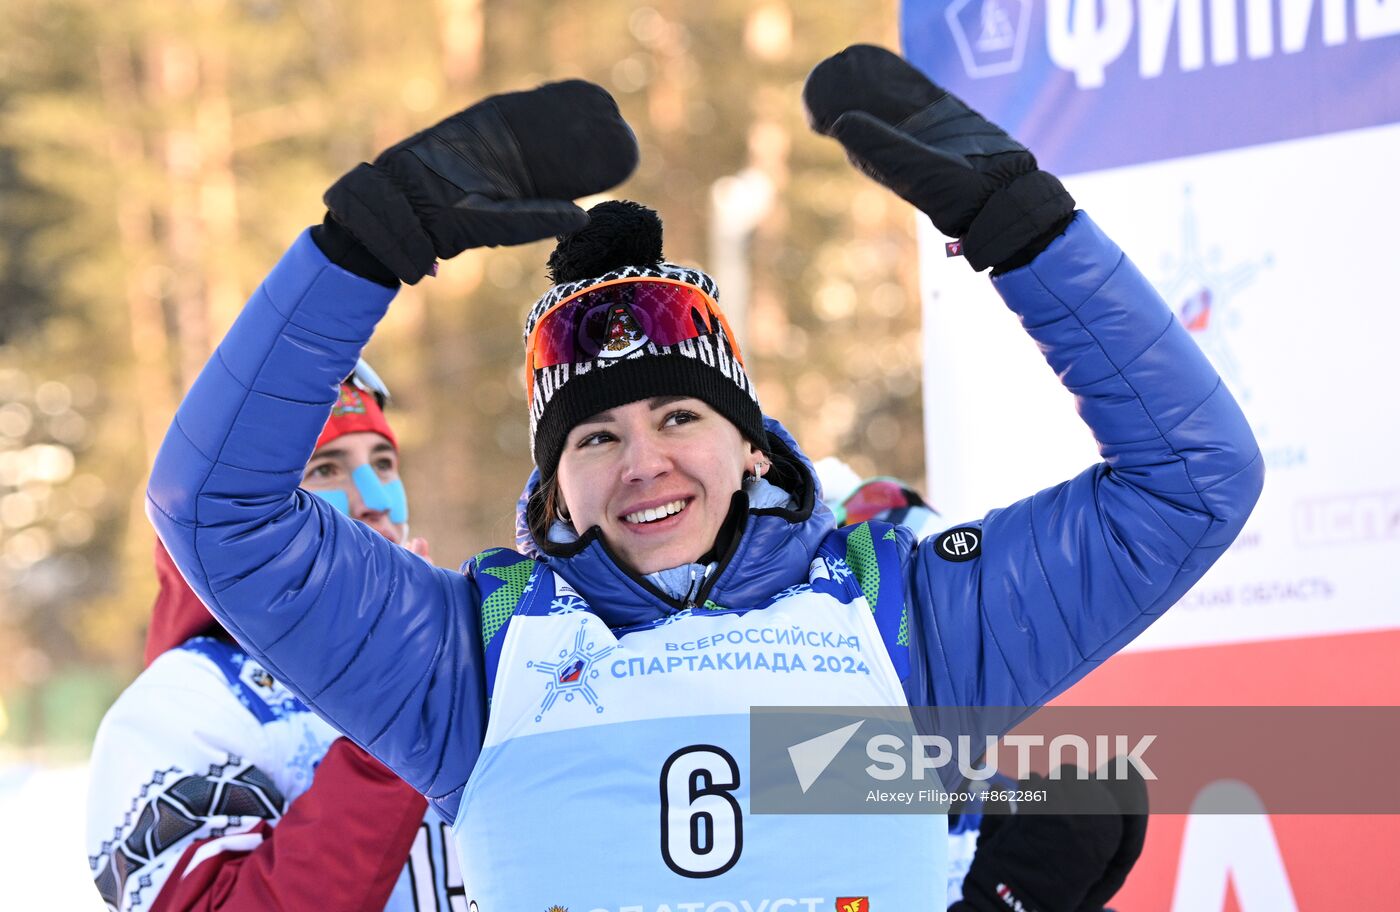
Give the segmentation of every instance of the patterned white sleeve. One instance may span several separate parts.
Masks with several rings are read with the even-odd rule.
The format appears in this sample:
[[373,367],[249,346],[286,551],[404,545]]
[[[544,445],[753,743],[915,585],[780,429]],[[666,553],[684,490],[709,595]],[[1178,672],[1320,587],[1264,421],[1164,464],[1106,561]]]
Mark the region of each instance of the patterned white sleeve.
[[199,851],[251,850],[245,841],[262,837],[250,832],[262,822],[276,823],[289,803],[309,786],[313,770],[334,734],[307,712],[284,712],[278,685],[234,647],[211,640],[198,640],[162,655],[123,693],[104,718],[95,741],[90,766],[86,840],[90,872],[108,910],[127,912],[149,908],[184,851],[197,840],[210,840]]

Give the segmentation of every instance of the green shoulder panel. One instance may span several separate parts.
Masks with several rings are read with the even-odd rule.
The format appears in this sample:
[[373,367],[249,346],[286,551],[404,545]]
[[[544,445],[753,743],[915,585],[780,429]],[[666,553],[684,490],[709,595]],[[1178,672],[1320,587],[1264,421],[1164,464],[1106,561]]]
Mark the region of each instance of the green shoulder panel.
[[[893,527],[878,531],[883,524],[878,524],[873,528],[868,521],[838,530],[844,537],[844,559],[867,602],[888,644],[907,648],[910,641],[908,606],[904,602],[902,576],[898,555],[898,535]],[[896,605],[899,609],[897,624],[892,613]]]
[[485,596],[481,606],[482,644],[489,644],[496,633],[513,614],[527,590],[528,584],[538,565],[533,559],[505,549],[495,549],[481,553],[473,560],[473,567]]
[[[896,641],[896,645],[903,647],[909,646],[909,621],[908,606],[906,602],[902,607],[899,627]],[[892,528],[887,530],[882,539],[891,542],[897,541],[896,531]]]
[[473,565],[475,570],[479,571],[485,561],[506,550],[502,548],[492,548],[483,551],[476,555],[472,560]]
[[880,569],[868,521],[855,526],[846,538],[846,562],[853,572],[870,606],[872,613],[876,611],[879,598]]

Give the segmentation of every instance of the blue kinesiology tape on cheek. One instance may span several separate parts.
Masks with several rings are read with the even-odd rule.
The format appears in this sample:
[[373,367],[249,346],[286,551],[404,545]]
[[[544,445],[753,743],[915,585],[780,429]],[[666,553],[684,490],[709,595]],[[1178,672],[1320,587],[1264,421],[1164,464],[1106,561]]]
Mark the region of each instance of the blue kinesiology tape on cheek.
[[389,511],[389,497],[372,466],[368,464],[361,464],[352,471],[352,480],[359,492],[366,508],[375,511]]
[[382,486],[388,495],[390,503],[389,510],[389,517],[392,522],[399,524],[406,523],[409,517],[405,489],[401,479],[396,479]]
[[355,468],[352,473],[352,478],[367,508],[378,511],[387,511],[392,522],[401,523],[408,521],[408,514],[405,491],[401,480],[396,479],[386,483],[382,482],[372,467],[366,463]]
[[315,490],[309,492],[330,504],[333,508],[342,513],[348,515],[350,510],[348,496],[346,492],[336,489],[330,489],[328,490]]

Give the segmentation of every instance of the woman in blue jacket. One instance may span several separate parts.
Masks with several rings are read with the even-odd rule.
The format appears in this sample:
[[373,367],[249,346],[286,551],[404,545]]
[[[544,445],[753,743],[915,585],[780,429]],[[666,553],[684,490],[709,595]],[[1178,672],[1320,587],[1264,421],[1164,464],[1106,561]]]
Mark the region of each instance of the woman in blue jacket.
[[[176,561],[215,615],[281,682],[427,796],[452,824],[470,897],[483,909],[661,910],[833,909],[836,897],[864,897],[872,909],[924,909],[944,895],[942,816],[795,816],[752,814],[748,763],[750,705],[1040,706],[1133,638],[1194,583],[1239,531],[1260,490],[1263,468],[1250,429],[1220,379],[1142,276],[1023,147],[886,50],[856,45],[818,65],[803,92],[812,127],[839,140],[856,166],[919,207],[983,269],[1062,378],[1100,444],[1103,461],[1070,480],[918,544],[901,528],[870,522],[835,530],[806,458],[780,424],[765,416],[707,274],[663,261],[654,218],[634,204],[608,204],[587,215],[567,201],[615,186],[636,164],[636,143],[606,91],[577,80],[487,99],[352,170],[327,192],[328,219],[298,240],[259,288],[182,405],[152,472],[148,511]],[[297,488],[298,473],[344,377],[402,281],[414,283],[465,248],[524,242],[564,234],[551,262],[553,285],[531,310],[525,335],[534,476],[522,507],[520,548],[484,551],[456,573],[426,566]]]

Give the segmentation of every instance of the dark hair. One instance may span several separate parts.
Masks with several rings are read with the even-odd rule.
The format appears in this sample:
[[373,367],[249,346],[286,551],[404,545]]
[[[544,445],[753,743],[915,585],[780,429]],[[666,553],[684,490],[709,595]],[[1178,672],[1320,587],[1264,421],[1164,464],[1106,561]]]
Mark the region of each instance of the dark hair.
[[557,473],[551,475],[546,479],[542,479],[530,496],[526,505],[526,521],[530,533],[540,551],[549,552],[549,528],[559,516],[560,507],[563,505]]

